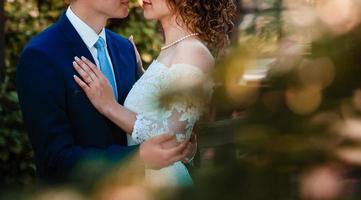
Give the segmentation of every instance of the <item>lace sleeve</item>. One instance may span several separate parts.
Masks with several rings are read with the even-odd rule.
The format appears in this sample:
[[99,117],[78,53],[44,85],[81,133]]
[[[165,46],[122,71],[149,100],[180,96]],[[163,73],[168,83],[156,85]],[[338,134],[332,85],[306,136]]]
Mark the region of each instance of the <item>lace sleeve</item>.
[[179,142],[185,139],[190,137],[193,129],[194,124],[199,117],[199,112],[197,112],[197,108],[192,108],[181,108],[173,110],[170,116],[162,119],[153,119],[141,114],[137,115],[136,121],[133,130],[132,135],[132,139],[138,143],[141,143],[145,141],[154,136],[166,133],[171,133],[175,134]]
[[162,81],[159,100],[158,98],[160,107],[156,114],[152,115],[138,114],[133,128],[132,139],[139,144],[154,136],[166,133],[172,133],[176,134],[177,140],[182,141],[187,138],[191,138],[192,131],[195,124],[200,117],[207,109],[212,89],[212,84],[208,80],[203,72],[192,66],[188,66],[181,64],[183,65],[172,66],[169,70],[166,78]]

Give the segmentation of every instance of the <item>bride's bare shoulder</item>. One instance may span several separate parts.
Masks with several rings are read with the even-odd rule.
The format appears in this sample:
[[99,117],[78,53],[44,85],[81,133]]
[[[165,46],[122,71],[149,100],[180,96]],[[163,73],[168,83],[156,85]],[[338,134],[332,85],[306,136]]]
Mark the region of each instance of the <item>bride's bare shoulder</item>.
[[203,43],[198,40],[194,39],[190,39],[182,42],[177,45],[175,55],[172,60],[172,64],[177,64],[181,63],[184,64],[188,64],[199,68],[204,72],[209,72],[214,66],[215,62],[214,58],[209,50]]

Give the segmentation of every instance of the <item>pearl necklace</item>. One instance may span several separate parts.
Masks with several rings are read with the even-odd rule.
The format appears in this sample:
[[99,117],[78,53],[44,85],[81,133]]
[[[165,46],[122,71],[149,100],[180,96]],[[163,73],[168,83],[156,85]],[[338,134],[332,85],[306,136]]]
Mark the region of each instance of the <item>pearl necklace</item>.
[[187,35],[169,44],[162,47],[161,46],[161,50],[164,50],[169,48],[188,38],[193,36],[197,36],[200,34],[198,33],[193,33],[188,35]]

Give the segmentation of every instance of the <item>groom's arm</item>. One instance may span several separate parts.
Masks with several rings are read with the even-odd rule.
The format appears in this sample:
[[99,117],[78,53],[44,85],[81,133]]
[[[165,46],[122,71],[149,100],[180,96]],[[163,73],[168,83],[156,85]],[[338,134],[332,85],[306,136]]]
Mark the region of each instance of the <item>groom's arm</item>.
[[24,120],[32,145],[35,151],[39,175],[43,178],[52,180],[65,175],[81,160],[92,157],[99,157],[116,162],[133,152],[138,147],[127,147],[116,145],[111,146],[105,149],[87,148],[75,144],[73,136],[74,131],[69,120],[65,110],[66,106],[66,96],[63,75],[45,52],[36,48],[27,48],[22,54],[17,71],[17,87]]

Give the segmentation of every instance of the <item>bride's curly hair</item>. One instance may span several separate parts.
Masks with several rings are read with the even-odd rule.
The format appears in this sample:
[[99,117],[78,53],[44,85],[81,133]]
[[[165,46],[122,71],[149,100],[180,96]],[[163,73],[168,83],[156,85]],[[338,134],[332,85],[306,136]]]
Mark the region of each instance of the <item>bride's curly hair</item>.
[[233,29],[235,20],[238,13],[237,6],[233,0],[166,0],[170,8],[173,12],[177,13],[177,21],[178,25],[184,26],[191,32],[199,33],[199,38],[206,42],[209,48],[215,48],[220,49],[226,46],[229,42],[229,35]]

